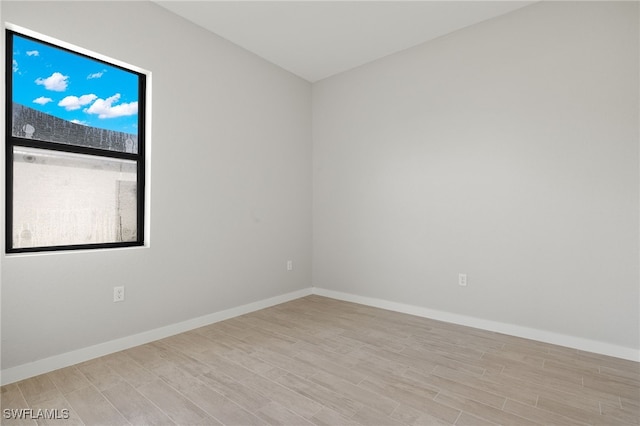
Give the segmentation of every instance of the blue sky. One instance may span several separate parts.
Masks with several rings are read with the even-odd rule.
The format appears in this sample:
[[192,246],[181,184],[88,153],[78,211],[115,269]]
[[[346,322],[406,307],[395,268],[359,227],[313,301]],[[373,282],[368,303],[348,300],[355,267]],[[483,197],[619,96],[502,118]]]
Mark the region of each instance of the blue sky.
[[13,74],[12,89],[13,101],[62,119],[89,126],[137,134],[138,114],[138,76],[134,74],[92,59],[25,38],[15,35],[13,41]]

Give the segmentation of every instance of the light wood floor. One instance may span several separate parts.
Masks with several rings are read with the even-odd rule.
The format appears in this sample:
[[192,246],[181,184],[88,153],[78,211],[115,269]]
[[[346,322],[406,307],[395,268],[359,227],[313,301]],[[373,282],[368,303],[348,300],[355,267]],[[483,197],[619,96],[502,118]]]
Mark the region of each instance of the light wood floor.
[[[572,425],[619,425],[640,423],[640,364],[633,362],[315,296],[310,296],[2,387],[2,408],[69,409],[70,419],[59,424],[105,424],[256,425],[260,424],[289,425],[452,425],[530,425],[537,424]],[[5,419],[2,424],[36,423]]]

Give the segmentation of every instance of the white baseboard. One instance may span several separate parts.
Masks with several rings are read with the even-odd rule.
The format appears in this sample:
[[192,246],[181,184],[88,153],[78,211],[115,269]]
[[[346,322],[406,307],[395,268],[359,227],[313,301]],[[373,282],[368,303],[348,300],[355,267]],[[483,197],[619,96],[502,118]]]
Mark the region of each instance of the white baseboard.
[[144,332],[69,352],[2,370],[0,374],[0,385],[4,385],[69,366],[140,345],[221,321],[293,300],[312,294],[311,287],[296,291],[206,315]]
[[129,336],[13,367],[0,371],[0,385],[4,385],[130,348],[221,321],[313,294],[432,319],[539,341],[634,361],[640,361],[640,350],[582,338],[560,334],[532,328],[429,309],[422,307],[314,287],[296,291],[255,302]]
[[314,287],[313,294],[384,309],[466,326],[557,345],[634,361],[640,362],[640,350],[588,339],[551,332],[543,330],[483,319],[430,309],[422,307],[362,296]]

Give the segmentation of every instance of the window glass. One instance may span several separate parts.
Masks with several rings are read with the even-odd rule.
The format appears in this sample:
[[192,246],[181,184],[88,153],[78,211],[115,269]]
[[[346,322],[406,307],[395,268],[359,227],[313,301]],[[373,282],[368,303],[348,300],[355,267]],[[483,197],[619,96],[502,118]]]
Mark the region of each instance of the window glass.
[[22,248],[44,246],[110,243],[136,240],[137,198],[137,173],[135,161],[31,148],[13,147],[13,182],[13,239],[15,248]]
[[131,153],[138,153],[138,110],[139,78],[137,74],[78,54],[15,34],[13,38],[12,85],[12,136]]

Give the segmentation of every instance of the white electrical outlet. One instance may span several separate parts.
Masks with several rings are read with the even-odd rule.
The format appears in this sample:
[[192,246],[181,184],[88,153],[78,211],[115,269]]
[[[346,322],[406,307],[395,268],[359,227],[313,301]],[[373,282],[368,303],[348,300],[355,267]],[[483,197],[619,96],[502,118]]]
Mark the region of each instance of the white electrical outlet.
[[467,286],[467,274],[460,273],[458,278],[458,282],[460,286]]
[[287,271],[292,271],[293,269],[293,262],[292,260],[288,260],[287,263]]
[[119,302],[124,301],[125,297],[125,290],[124,286],[118,286],[113,288],[113,301],[115,302]]

